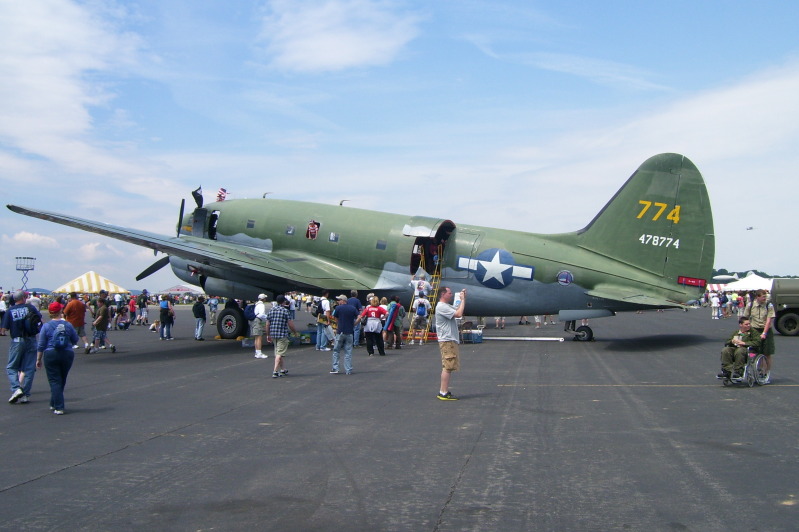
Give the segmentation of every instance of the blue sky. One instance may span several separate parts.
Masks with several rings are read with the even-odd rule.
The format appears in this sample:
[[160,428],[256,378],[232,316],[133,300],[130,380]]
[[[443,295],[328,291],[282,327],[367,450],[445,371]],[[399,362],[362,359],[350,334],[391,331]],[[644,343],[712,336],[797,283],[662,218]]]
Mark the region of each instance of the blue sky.
[[[235,1],[0,0],[0,182],[3,200],[167,234],[174,232],[180,200],[201,184],[208,202],[224,186],[233,198],[260,197],[266,191],[279,198],[336,203],[346,198],[351,206],[416,215],[439,216],[461,223],[552,233],[576,230],[587,224],[644,159],[659,152],[686,154],[704,174],[713,206],[717,239],[716,266],[734,270],[755,268],[777,275],[799,274],[799,248],[794,241],[799,130],[799,4],[792,2],[701,2],[371,1],[367,0]],[[0,212],[0,287],[20,286],[14,256],[37,257],[28,285],[52,288],[92,269],[128,288],[160,290],[178,282],[167,269],[137,283],[133,277],[155,260],[150,250],[14,214],[4,208]]]

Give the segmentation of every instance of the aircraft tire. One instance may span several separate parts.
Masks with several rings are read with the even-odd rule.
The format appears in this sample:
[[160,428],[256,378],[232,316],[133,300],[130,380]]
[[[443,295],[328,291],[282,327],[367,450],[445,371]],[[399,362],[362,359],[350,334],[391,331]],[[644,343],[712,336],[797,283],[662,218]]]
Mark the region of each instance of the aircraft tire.
[[217,327],[219,335],[222,339],[235,339],[246,334],[248,324],[242,311],[235,309],[229,308],[221,311],[218,316],[217,321]]
[[587,326],[579,326],[575,331],[575,339],[579,341],[591,341],[593,338],[593,332],[591,328]]
[[775,327],[782,335],[791,336],[795,336],[799,334],[799,315],[793,312],[786,312],[780,314],[777,319]]

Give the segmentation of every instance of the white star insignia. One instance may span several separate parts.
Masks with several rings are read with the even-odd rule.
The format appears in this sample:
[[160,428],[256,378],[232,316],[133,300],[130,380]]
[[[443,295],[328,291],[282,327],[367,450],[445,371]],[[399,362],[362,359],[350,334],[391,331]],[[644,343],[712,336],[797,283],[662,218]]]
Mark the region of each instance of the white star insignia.
[[485,268],[486,272],[483,278],[483,283],[487,282],[490,278],[496,279],[500,284],[505,285],[502,274],[509,269],[512,268],[512,265],[501,263],[499,250],[497,250],[491,261],[487,261],[479,260],[478,263]]

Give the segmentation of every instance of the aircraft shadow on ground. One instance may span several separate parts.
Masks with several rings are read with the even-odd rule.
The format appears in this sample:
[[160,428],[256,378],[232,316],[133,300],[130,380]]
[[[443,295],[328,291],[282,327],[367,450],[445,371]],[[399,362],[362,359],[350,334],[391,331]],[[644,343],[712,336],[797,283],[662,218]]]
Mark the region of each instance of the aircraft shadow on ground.
[[[126,349],[124,344],[118,346],[118,353],[102,353],[90,355],[80,355],[90,359],[94,359],[95,363],[108,364],[135,364],[146,362],[187,359],[192,359],[217,355],[226,355],[241,352],[251,353],[252,348],[242,348],[240,342],[230,341],[225,341],[223,345],[208,345],[192,340],[176,340],[172,342],[162,342],[155,345],[155,349],[143,352],[139,349],[133,352]],[[266,348],[268,354],[271,345]]]
[[718,339],[713,339],[700,335],[650,335],[632,338],[620,339],[609,341],[606,345],[605,349],[609,351],[624,352],[641,352],[666,351],[676,349],[683,347],[693,347],[703,344],[710,344],[708,345],[720,344]]

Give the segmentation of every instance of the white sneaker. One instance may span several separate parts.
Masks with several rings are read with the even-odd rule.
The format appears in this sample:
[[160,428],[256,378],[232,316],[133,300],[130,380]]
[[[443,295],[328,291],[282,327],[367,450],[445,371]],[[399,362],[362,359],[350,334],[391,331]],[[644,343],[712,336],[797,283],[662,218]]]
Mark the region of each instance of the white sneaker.
[[24,394],[23,390],[21,388],[17,388],[10,397],[8,402],[12,404],[17,403],[17,402]]
[[268,358],[268,355],[260,353],[256,353],[254,356],[254,358],[260,359],[264,359]]
[[30,402],[29,396],[24,396],[20,398],[19,403],[26,404]]
[[65,411],[61,410],[54,409],[53,412],[54,415],[62,415],[65,413],[63,412]]

